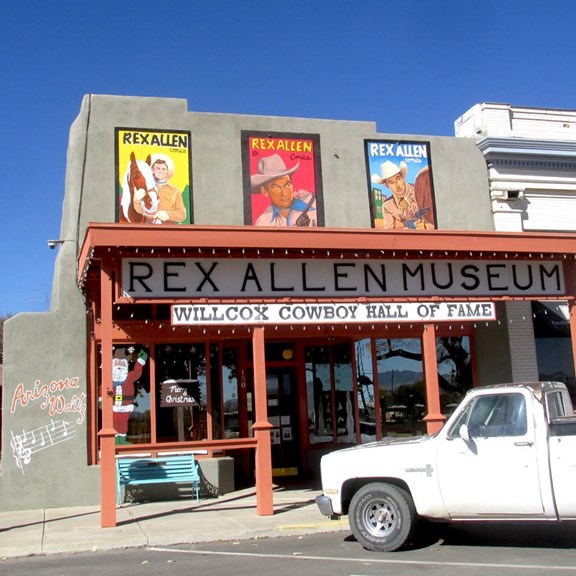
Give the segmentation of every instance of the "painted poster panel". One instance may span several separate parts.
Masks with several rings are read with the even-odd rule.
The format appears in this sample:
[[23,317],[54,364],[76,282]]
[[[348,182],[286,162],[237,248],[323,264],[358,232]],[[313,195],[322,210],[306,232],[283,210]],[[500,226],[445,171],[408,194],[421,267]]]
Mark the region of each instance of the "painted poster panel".
[[320,150],[319,135],[242,131],[242,150],[244,193],[244,222],[248,225],[280,227],[312,227],[324,225],[322,186],[320,163]]
[[365,140],[365,148],[372,222],[373,228],[392,229],[416,229],[420,230],[436,228],[436,215],[432,180],[429,143],[423,142],[409,141]]
[[191,134],[186,131],[170,131],[126,128],[117,128],[115,136],[116,166],[116,222],[159,225],[166,224],[189,224],[193,222],[191,210],[191,157],[190,150]]

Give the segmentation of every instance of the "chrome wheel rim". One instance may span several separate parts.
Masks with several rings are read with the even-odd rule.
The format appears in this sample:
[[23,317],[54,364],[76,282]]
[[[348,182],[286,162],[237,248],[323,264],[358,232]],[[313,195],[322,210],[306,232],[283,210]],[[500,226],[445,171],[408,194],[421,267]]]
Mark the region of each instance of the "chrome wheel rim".
[[394,532],[398,525],[398,510],[388,502],[380,500],[375,500],[366,505],[363,516],[364,520],[364,524],[368,532],[375,537],[381,538]]

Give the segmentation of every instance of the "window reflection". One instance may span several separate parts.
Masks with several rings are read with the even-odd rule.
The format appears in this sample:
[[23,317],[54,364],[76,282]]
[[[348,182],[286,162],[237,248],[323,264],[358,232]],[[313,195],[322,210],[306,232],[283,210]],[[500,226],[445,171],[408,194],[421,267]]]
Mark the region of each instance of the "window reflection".
[[364,339],[355,342],[355,359],[357,371],[358,405],[360,434],[362,444],[376,440],[376,425],[373,374],[372,361],[372,339]]
[[356,429],[354,415],[354,383],[350,343],[329,346],[313,346],[305,349],[309,440],[311,444],[334,442],[335,437],[337,443],[356,443]]
[[213,342],[210,346],[210,395],[212,431],[211,439],[222,439],[222,390],[221,381],[220,358],[220,346]]
[[224,438],[236,438],[240,437],[239,406],[238,391],[237,352],[236,348],[225,348],[223,352],[222,378],[223,384],[224,429]]
[[425,396],[421,342],[420,339],[409,338],[405,339],[377,339],[376,346],[382,432],[383,436],[394,435],[411,435],[424,433],[425,429],[422,419],[425,413]]
[[356,434],[355,427],[353,393],[354,389],[353,372],[351,357],[351,347],[349,343],[345,343],[332,347],[334,370],[335,406],[336,423],[337,443],[356,443]]
[[333,438],[332,408],[330,366],[328,347],[324,346],[306,347],[305,355],[306,359],[306,371],[308,414],[309,438],[311,443],[331,442]]
[[436,343],[439,386],[442,413],[446,416],[450,416],[461,401],[466,393],[473,385],[472,366],[470,348],[470,340],[468,336],[438,337]]
[[[382,436],[423,434],[427,431],[423,419],[426,414],[426,395],[423,368],[421,340],[412,338],[377,339],[376,344],[382,431]],[[449,416],[473,384],[472,377],[472,368],[469,337],[458,335],[450,337],[437,337],[436,342],[436,350],[441,408],[443,414]]]

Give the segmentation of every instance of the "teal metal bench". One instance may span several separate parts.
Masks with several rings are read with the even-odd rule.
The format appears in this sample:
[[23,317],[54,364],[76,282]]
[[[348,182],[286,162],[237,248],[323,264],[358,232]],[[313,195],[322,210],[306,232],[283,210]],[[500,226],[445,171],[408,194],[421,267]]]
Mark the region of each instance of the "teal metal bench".
[[183,455],[150,457],[127,458],[121,457],[117,459],[117,499],[118,505],[122,504],[121,486],[133,486],[149,484],[176,483],[191,483],[197,501],[199,501],[200,477],[198,471],[198,466],[192,453]]

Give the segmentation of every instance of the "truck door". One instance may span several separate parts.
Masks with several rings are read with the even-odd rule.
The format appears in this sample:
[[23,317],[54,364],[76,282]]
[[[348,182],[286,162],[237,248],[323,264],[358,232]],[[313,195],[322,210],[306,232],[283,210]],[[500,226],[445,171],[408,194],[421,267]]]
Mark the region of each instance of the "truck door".
[[546,403],[549,422],[549,449],[550,455],[549,460],[555,500],[558,515],[564,519],[576,519],[576,420],[567,390],[558,390],[551,393],[546,394]]
[[[537,450],[533,419],[528,417],[526,396],[520,392],[483,394],[473,398],[439,443],[438,471],[442,495],[448,511],[453,518],[479,518],[526,515],[536,517],[543,515],[544,511],[541,495],[537,462]],[[460,435],[459,430],[464,423],[467,427],[469,439],[465,440]]]
[[551,474],[557,511],[559,516],[564,519],[576,519],[576,423],[565,425],[553,425],[554,430],[549,440]]

